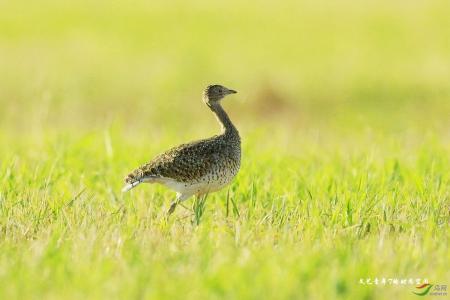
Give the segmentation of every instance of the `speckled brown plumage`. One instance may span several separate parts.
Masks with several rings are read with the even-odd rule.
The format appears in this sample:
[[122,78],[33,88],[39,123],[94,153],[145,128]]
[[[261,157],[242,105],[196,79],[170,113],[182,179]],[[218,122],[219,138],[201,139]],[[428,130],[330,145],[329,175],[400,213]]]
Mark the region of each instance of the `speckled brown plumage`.
[[172,212],[178,202],[186,199],[193,195],[200,195],[218,190],[230,182],[235,176],[240,168],[241,150],[241,143],[239,133],[220,104],[221,99],[227,95],[236,92],[219,85],[207,86],[203,96],[204,101],[216,116],[222,127],[222,133],[213,137],[177,146],[157,156],[153,160],[130,173],[125,179],[126,184],[124,191],[128,190],[143,182],[162,183],[177,192],[177,201],[173,203],[170,212]]
[[126,182],[131,183],[144,177],[163,177],[175,179],[182,182],[192,182],[205,176],[210,173],[219,176],[222,169],[229,169],[238,170],[240,163],[240,138],[236,131],[236,134],[225,134],[219,135],[206,139],[180,145],[169,150],[157,156],[153,160],[137,169],[131,173],[126,177]]

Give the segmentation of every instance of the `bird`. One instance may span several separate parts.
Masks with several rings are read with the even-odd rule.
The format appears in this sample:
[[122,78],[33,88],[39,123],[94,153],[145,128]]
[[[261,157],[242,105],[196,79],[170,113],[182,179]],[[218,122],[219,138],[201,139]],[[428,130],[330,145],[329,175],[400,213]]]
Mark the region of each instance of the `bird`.
[[216,117],[221,127],[220,134],[207,138],[180,145],[158,155],[149,162],[134,170],[125,177],[125,185],[121,191],[126,192],[143,183],[156,183],[161,184],[176,192],[176,197],[166,214],[171,215],[175,210],[177,205],[193,196],[203,196],[221,189],[231,183],[239,171],[241,162],[241,139],[239,133],[220,103],[228,95],[237,93],[236,91],[217,84],[207,86],[202,95],[203,101]]

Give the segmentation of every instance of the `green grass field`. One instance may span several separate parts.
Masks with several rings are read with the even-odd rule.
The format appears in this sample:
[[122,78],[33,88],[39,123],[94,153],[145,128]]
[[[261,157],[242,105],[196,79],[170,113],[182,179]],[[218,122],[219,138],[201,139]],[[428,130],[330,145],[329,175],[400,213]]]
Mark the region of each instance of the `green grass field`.
[[[449,1],[341,1],[329,3],[309,1],[213,2],[78,1],[74,3],[47,1],[0,1],[0,299],[421,299],[414,294],[416,278],[438,286],[450,284],[449,220],[450,202],[450,30]],[[209,83],[219,83],[239,91],[223,103],[241,133],[243,145],[242,169],[230,187],[209,196],[203,209],[190,200],[167,221],[164,214],[175,194],[159,185],[143,185],[127,194],[121,194],[122,180],[128,172],[171,146],[218,133],[219,125],[201,100],[202,89]],[[414,283],[392,284],[388,279],[413,279]]]

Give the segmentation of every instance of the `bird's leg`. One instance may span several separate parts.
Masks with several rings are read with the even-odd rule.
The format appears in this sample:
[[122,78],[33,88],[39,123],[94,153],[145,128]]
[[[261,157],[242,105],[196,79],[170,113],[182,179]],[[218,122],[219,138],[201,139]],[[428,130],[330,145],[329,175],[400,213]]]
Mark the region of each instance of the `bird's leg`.
[[167,213],[168,217],[169,216],[175,211],[176,207],[178,204],[179,203],[178,198],[172,202],[170,207]]
[[188,207],[183,204],[182,203],[181,201],[180,203],[178,203],[180,206],[187,210],[190,210],[189,207]]
[[187,199],[188,197],[178,193],[176,199],[172,202],[170,207],[167,213],[169,217],[173,212],[174,212],[178,204],[179,204],[183,201]]

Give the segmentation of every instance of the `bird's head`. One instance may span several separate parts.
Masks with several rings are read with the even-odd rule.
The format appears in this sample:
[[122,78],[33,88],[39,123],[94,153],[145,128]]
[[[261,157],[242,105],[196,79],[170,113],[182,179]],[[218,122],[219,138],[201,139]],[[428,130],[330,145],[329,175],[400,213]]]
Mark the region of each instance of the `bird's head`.
[[203,97],[203,101],[209,106],[220,102],[221,99],[230,94],[238,93],[234,90],[232,90],[225,87],[221,85],[210,85],[204,90]]

